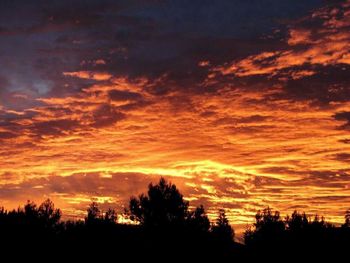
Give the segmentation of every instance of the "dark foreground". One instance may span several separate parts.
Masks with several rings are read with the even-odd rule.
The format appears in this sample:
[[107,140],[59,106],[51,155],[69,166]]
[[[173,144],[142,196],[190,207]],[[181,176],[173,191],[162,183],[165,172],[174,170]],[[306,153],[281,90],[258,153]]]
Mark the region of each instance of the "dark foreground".
[[147,262],[188,261],[198,262],[205,261],[209,259],[215,262],[242,262],[254,260],[266,260],[274,262],[295,259],[293,260],[310,259],[312,263],[317,259],[334,259],[330,262],[335,262],[340,258],[348,259],[349,250],[350,232],[337,228],[314,237],[291,236],[282,238],[277,236],[273,238],[269,237],[265,240],[260,240],[254,245],[244,245],[233,242],[225,243],[208,235],[172,229],[164,229],[158,232],[148,231],[139,226],[117,225],[94,225],[88,226],[80,223],[68,226],[64,229],[60,227],[55,234],[47,230],[33,228],[27,229],[19,227],[10,231],[2,231],[1,238],[2,238],[1,253],[11,255],[18,259],[24,259],[46,262],[53,260],[69,260],[73,259],[80,260],[94,260],[114,262],[131,261]]
[[10,211],[0,209],[0,242],[1,262],[9,262],[21,260],[39,262],[64,261],[131,262],[204,262],[211,261],[216,262],[285,261],[324,261],[337,262],[341,260],[347,263],[350,251],[350,213],[346,212],[345,223],[340,227],[336,227],[318,216],[310,217],[303,213],[295,212],[283,220],[278,213],[268,208],[258,212],[255,218],[256,222],[244,234],[245,245],[234,242],[234,232],[229,223],[223,210],[219,211],[217,220],[211,224],[202,205],[191,211],[189,206],[175,186],[162,179],[157,185],[149,185],[148,192],[130,200],[126,216],[135,221],[137,225],[118,224],[115,210],[101,211],[96,203],[92,203],[87,210],[86,220],[76,221],[61,221],[61,210],[55,208],[51,201],[47,200],[39,206],[29,201],[23,208]]

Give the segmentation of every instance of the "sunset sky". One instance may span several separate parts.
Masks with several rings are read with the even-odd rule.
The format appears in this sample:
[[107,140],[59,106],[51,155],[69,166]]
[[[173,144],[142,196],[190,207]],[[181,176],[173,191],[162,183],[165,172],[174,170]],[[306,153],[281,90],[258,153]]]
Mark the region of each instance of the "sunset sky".
[[93,199],[103,207],[113,207],[122,212],[130,197],[146,191],[148,183],[158,181],[161,175],[176,184],[192,205],[204,204],[211,216],[220,208],[225,208],[233,225],[239,229],[253,222],[256,211],[267,206],[277,209],[284,215],[296,210],[323,215],[331,222],[343,222],[343,214],[350,205],[350,1],[300,0],[190,0],[98,0],[51,0],[0,0],[0,206],[14,208],[30,199],[39,202],[50,197],[68,218],[79,218]]

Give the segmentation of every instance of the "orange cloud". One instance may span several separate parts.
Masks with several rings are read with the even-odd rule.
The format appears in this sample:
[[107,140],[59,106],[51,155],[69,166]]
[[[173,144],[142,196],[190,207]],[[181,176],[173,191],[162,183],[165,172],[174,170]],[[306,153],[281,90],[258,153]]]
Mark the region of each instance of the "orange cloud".
[[99,81],[109,80],[109,79],[113,76],[108,73],[100,72],[82,71],[79,71],[75,72],[64,72],[63,75],[67,76],[80,78],[83,79],[91,79]]
[[[208,207],[210,216],[214,216],[218,207],[226,207],[233,222],[240,225],[252,222],[254,211],[268,205],[289,213],[298,206],[308,212],[332,215],[331,219],[340,222],[342,218],[341,213],[346,207],[344,200],[335,196],[346,196],[348,191],[347,177],[350,172],[347,163],[333,156],[350,150],[350,145],[341,142],[349,138],[348,131],[337,129],[339,122],[333,118],[334,112],[350,110],[350,104],[326,109],[312,108],[307,102],[291,103],[284,101],[264,102],[265,96],[260,92],[246,92],[238,95],[234,90],[224,90],[214,96],[200,94],[191,96],[191,110],[176,107],[181,94],[171,94],[158,101],[148,94],[142,95],[153,103],[132,108],[111,105],[107,93],[113,89],[113,83],[110,87],[94,85],[92,89],[105,90],[93,101],[88,89],[76,96],[65,99],[53,98],[43,101],[48,107],[32,109],[38,114],[22,126],[29,127],[19,137],[6,139],[0,152],[8,156],[0,162],[0,174],[7,174],[0,182],[3,202],[7,205],[16,205],[30,196],[37,199],[50,195],[71,216],[82,214],[85,206],[91,198],[101,198],[103,203],[117,202],[117,207],[122,209],[131,194],[137,194],[151,181],[155,181],[161,176],[167,177],[182,188],[187,198],[194,204],[204,203]],[[122,190],[118,185],[121,179],[118,174],[131,179],[143,178],[135,189],[129,189],[133,185],[126,180]],[[309,204],[322,198],[329,201],[315,207]],[[35,135],[41,135],[41,140],[34,139]],[[65,111],[64,118],[56,119]]]
[[[299,71],[298,67],[308,65],[320,65],[325,66],[339,64],[349,64],[350,44],[350,34],[348,28],[350,24],[349,16],[350,12],[349,2],[345,2],[338,10],[331,7],[326,7],[299,21],[289,30],[289,37],[286,42],[290,46],[285,50],[266,52],[250,56],[244,59],[236,61],[214,69],[215,71],[225,75],[230,74],[240,77],[256,75],[278,75],[281,71],[289,69],[297,75]],[[322,20],[322,27],[315,27],[309,26],[312,22]],[[311,74],[310,70],[307,74]]]

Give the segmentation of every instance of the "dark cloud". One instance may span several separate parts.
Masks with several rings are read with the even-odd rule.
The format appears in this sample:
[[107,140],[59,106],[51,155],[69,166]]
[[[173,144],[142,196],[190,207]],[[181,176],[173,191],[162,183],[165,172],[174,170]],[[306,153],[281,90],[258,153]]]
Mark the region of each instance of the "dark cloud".
[[[349,175],[350,170],[325,170],[319,171],[315,170],[311,170],[307,168],[301,170],[299,169],[294,169],[283,167],[270,167],[264,168],[259,170],[266,175],[273,174],[281,176],[281,181],[280,179],[265,177],[259,177],[255,182],[258,187],[260,186],[269,185],[291,187],[311,186],[322,187],[332,187],[336,188],[339,187],[343,188],[348,179],[347,178]],[[343,161],[345,160],[343,159],[348,157],[347,154],[338,154],[334,157]],[[283,175],[287,176],[288,181],[283,181]],[[296,180],[290,180],[294,176]],[[298,179],[301,175],[302,179]]]
[[23,196],[25,197],[34,196],[36,197],[41,196],[42,200],[47,195],[54,194],[52,195],[61,194],[73,197],[81,195],[94,196],[104,196],[121,197],[122,199],[119,205],[124,205],[132,195],[136,195],[146,190],[146,188],[152,177],[141,173],[111,173],[109,177],[103,177],[103,174],[97,173],[80,173],[69,176],[59,176],[53,175],[47,178],[37,178],[29,179],[18,184],[2,184],[0,187],[0,197],[3,199],[9,199]]
[[333,117],[337,120],[341,121],[345,121],[345,125],[344,123],[341,127],[346,129],[350,127],[350,112],[338,112],[340,113],[336,113]]
[[334,158],[335,159],[339,161],[346,162],[346,163],[350,163],[350,153],[339,153],[335,155]]
[[[274,45],[279,45],[280,41],[273,41],[260,37],[265,34],[269,34],[276,28],[275,19],[298,16],[321,4],[321,0],[303,1],[291,1],[277,2],[272,0],[256,1],[248,4],[243,1],[221,1],[217,3],[197,1],[189,3],[182,1],[171,2],[167,1],[76,1],[72,3],[65,1],[38,2],[34,5],[24,1],[2,1],[0,25],[2,29],[2,51],[0,57],[4,62],[9,61],[10,68],[0,70],[0,74],[8,75],[10,89],[20,86],[32,86],[32,89],[38,92],[35,96],[62,96],[79,91],[87,84],[86,80],[69,80],[62,77],[62,72],[82,70],[100,69],[115,75],[127,75],[131,77],[147,76],[151,80],[167,74],[166,80],[161,86],[151,89],[156,94],[164,94],[175,89],[188,90],[190,86],[193,92],[202,92],[203,88],[197,89],[199,83],[203,81],[207,75],[207,68],[198,67],[199,60],[209,60],[214,64],[221,64],[231,59],[245,56]],[[108,63],[104,65],[95,65],[81,62],[102,59]],[[24,46],[20,39],[23,34],[30,35]],[[13,73],[18,71],[26,72],[26,74]],[[12,15],[15,11],[17,15],[15,19]],[[272,9],[267,7],[273,5]]]
[[14,133],[10,132],[0,132],[0,140],[3,139],[9,139],[17,137],[18,135]]
[[337,171],[331,171],[333,170],[327,171],[312,171],[310,172],[308,177],[296,182],[296,184],[305,185],[312,185],[326,187],[340,188],[345,186],[343,185],[346,184],[346,183],[350,174],[350,170],[344,171],[343,170]]
[[71,133],[82,125],[80,123],[78,120],[66,119],[61,119],[59,120],[51,120],[47,121],[35,122],[33,124],[32,131],[34,131],[35,135],[41,136],[42,135],[46,135],[57,136],[61,135],[65,133]]
[[142,95],[138,93],[134,92],[118,90],[111,90],[108,95],[109,95],[109,98],[113,101],[128,101],[128,100],[132,101],[142,99]]
[[276,167],[269,167],[260,169],[261,172],[269,174],[269,173],[276,174],[284,174],[286,175],[301,174],[299,173],[304,174],[309,172],[302,171],[302,172],[294,170],[290,168],[284,167],[274,166]]
[[269,48],[260,50],[256,49],[255,53],[239,58],[233,58],[232,62],[215,68],[224,75],[218,77],[217,82],[231,82],[235,86],[243,87],[242,91],[246,89],[251,89],[260,85],[270,87],[280,87],[280,91],[270,95],[266,100],[286,100],[310,102],[315,106],[328,106],[335,102],[349,102],[350,87],[348,51],[348,44],[350,36],[348,32],[349,22],[347,18],[349,7],[346,1],[333,1],[311,14],[293,21],[289,21],[289,28],[280,31],[285,33],[284,38],[279,39],[280,44],[274,46],[269,43]]
[[93,113],[93,122],[92,126],[96,128],[99,128],[109,126],[125,118],[125,114],[121,113],[114,107],[110,105],[106,104],[98,107]]
[[324,104],[327,104],[331,102],[344,102],[349,101],[350,87],[350,66],[346,65],[320,66],[305,65],[302,70],[308,70],[315,71],[318,73],[298,79],[289,79],[285,85],[284,94],[282,94],[285,98],[297,100],[314,100]]
[[341,140],[338,141],[345,144],[350,144],[350,139],[343,139]]
[[8,79],[3,76],[0,75],[0,97],[1,99],[1,94],[4,93],[4,92],[7,87],[9,83]]

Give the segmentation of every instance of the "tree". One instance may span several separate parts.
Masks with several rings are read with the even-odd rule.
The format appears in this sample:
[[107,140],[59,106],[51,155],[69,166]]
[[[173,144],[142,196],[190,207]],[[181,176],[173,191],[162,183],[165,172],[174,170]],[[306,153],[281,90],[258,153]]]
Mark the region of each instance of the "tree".
[[348,209],[345,213],[345,224],[344,222],[343,227],[350,227],[350,209]]
[[104,218],[103,218],[106,223],[115,223],[117,219],[117,215],[114,209],[109,208],[106,212],[104,216]]
[[37,206],[33,201],[32,203],[29,199],[24,207],[24,213],[27,218],[31,220],[33,219],[37,219],[38,217],[38,211]]
[[299,213],[296,211],[294,211],[290,217],[288,215],[286,219],[286,225],[287,223],[288,230],[295,232],[299,232],[306,229],[308,227],[309,223],[309,221],[307,215],[304,213]]
[[169,183],[163,178],[161,178],[158,184],[154,185],[152,183],[149,185],[147,195],[141,194],[138,198],[132,197],[129,204],[130,214],[130,219],[138,221],[142,225],[146,227],[163,227],[171,225],[182,225],[185,223],[188,213],[188,202],[184,201],[183,196],[173,183]]
[[255,217],[254,229],[249,229],[245,232],[244,237],[246,245],[259,244],[262,246],[265,246],[273,244],[277,245],[281,244],[281,240],[284,238],[285,224],[281,218],[279,212],[277,211],[274,212],[271,208],[267,207],[261,211],[258,211]]
[[61,216],[61,210],[59,209],[55,209],[54,204],[50,199],[47,199],[39,206],[38,211],[38,218],[42,220],[46,227],[50,227],[55,225],[59,223]]
[[215,223],[212,227],[212,232],[214,236],[215,237],[222,242],[229,243],[233,241],[234,237],[234,231],[230,224],[229,225],[229,221],[227,218],[224,210],[220,208],[218,216]]
[[273,211],[269,206],[261,211],[257,211],[259,212],[255,215],[256,221],[254,225],[257,231],[258,230],[277,230],[275,231],[283,230],[285,229],[285,225],[281,219],[280,214],[278,211],[273,212]]
[[210,222],[208,216],[206,215],[204,207],[201,204],[200,206],[190,213],[189,213],[187,221],[190,228],[190,229],[201,232],[208,232],[210,228]]
[[320,218],[320,216],[316,214],[314,217],[313,221],[310,223],[310,227],[311,226],[313,230],[318,230],[326,228],[330,226],[330,225],[325,222],[325,219],[322,215]]
[[99,208],[97,203],[96,202],[92,202],[89,206],[87,210],[87,217],[85,219],[86,223],[94,223],[100,219],[101,217],[101,212]]

